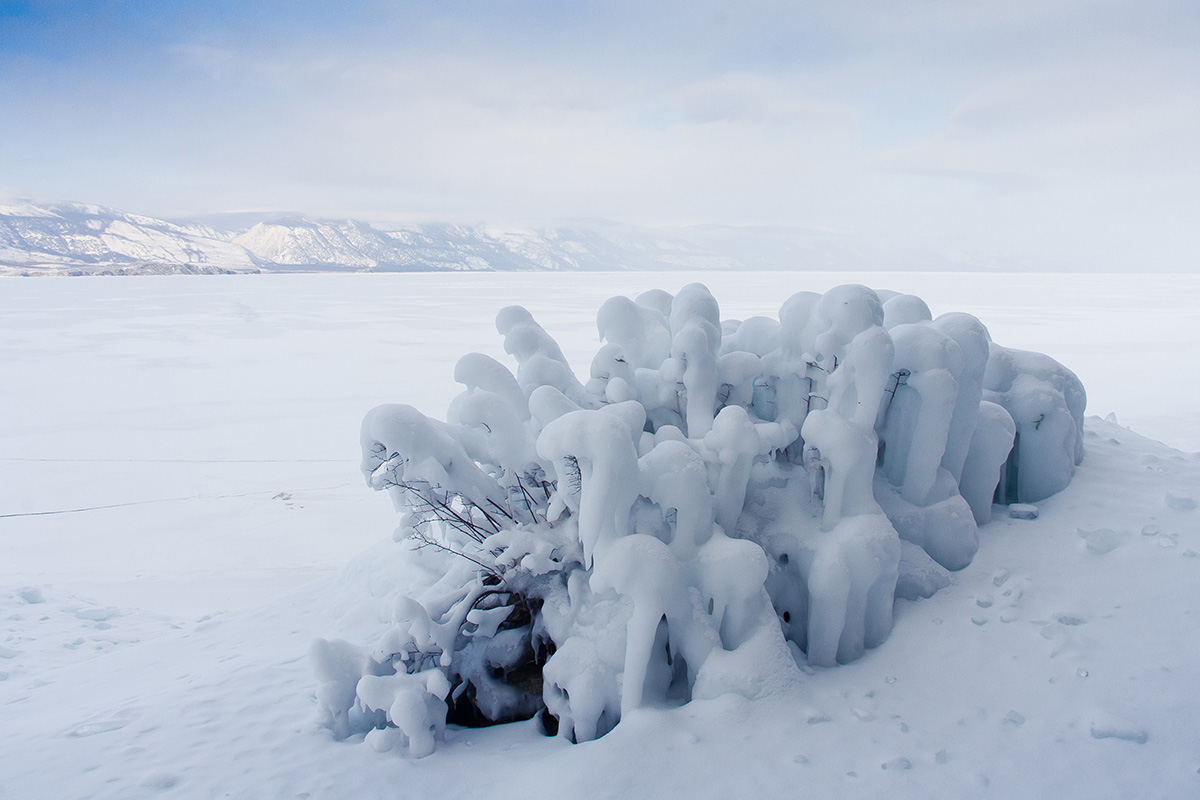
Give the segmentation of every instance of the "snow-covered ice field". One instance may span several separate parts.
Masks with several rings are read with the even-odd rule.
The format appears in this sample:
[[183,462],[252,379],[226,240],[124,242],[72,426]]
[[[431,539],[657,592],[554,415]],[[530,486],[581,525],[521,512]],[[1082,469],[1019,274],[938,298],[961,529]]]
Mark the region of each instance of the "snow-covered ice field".
[[[1200,797],[1200,641],[1200,509],[1200,376],[1200,280],[1197,276],[763,273],[493,274],[303,275],[11,280],[0,282],[0,799],[111,797],[704,797],[793,796]],[[452,730],[437,752],[420,762],[334,740],[316,722],[307,646],[316,635],[367,641],[372,628],[338,629],[334,608],[354,600],[336,578],[356,555],[390,536],[396,518],[386,497],[366,489],[358,471],[358,428],[365,411],[383,402],[406,402],[439,419],[455,393],[452,364],[470,349],[507,361],[491,320],[502,305],[524,303],[583,375],[596,347],[595,309],[610,295],[679,287],[698,278],[712,288],[726,318],[775,313],[789,294],[853,282],[920,295],[935,312],[973,312],[1005,346],[1043,351],[1076,371],[1089,391],[1087,455],[1070,488],[1042,503],[1038,521],[998,520],[981,529],[981,551],[951,587],[922,602],[898,601],[896,629],[886,643],[852,665],[812,672],[799,695],[755,703],[729,699],[635,713],[606,738],[576,747],[539,736],[531,723],[480,730]]]

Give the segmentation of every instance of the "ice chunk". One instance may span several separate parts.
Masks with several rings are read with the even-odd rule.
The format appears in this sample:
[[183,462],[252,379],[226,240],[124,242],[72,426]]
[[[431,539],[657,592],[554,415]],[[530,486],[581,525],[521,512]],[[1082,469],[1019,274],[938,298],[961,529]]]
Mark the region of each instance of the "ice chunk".
[[1103,715],[1090,723],[1090,733],[1093,739],[1113,739],[1138,744],[1145,744],[1149,739],[1149,733],[1144,727],[1127,722],[1108,715]]
[[1009,506],[1009,516],[1014,519],[1029,520],[1037,519],[1039,515],[1039,511],[1036,505],[1028,504],[1013,504]]
[[21,587],[17,592],[18,596],[28,604],[39,604],[45,602],[45,598],[42,592],[38,587]]
[[1107,554],[1118,547],[1122,541],[1122,536],[1110,528],[1102,528],[1089,531],[1082,529],[1078,530],[1079,535],[1083,538],[1089,551],[1099,555]]

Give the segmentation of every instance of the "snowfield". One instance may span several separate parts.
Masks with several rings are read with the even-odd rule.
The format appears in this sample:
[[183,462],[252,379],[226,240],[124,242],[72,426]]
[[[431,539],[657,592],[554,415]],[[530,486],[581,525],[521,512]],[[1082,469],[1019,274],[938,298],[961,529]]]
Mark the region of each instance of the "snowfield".
[[[80,278],[0,280],[0,800],[88,798],[353,797],[823,797],[1197,797],[1200,793],[1200,651],[1194,633],[1200,605],[1200,416],[1194,406],[1200,381],[1200,278],[1190,276],[911,273],[707,273],[313,275]],[[396,579],[387,556],[397,518],[386,498],[367,489],[359,473],[358,430],[366,410],[397,401],[439,417],[460,388],[451,378],[458,355],[475,349],[510,364],[492,322],[498,309],[519,302],[557,339],[581,378],[597,345],[595,311],[609,295],[678,288],[698,278],[713,289],[725,318],[775,313],[788,296],[851,282],[918,295],[934,310],[971,312],[1007,347],[1042,351],[1074,370],[1088,390],[1085,458],[1067,489],[1037,504],[1036,520],[998,515],[980,530],[980,551],[949,587],[923,601],[898,600],[891,638],[849,666],[806,670],[801,688],[757,703],[730,697],[631,713],[609,736],[577,746],[539,734],[535,721],[483,729],[450,728],[434,754],[419,760],[334,739],[318,722],[309,646],[316,636],[371,642],[382,628],[367,592]]]

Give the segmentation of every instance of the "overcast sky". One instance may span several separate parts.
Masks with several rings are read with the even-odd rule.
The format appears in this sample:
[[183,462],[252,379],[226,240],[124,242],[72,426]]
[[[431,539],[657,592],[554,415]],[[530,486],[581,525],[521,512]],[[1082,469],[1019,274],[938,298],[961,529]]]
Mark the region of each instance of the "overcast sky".
[[410,2],[278,0],[0,2],[0,196],[92,202],[157,216],[237,210],[294,210],[327,216],[533,223],[568,217],[602,217],[640,224],[777,224],[821,229],[898,247],[926,241],[981,252],[1019,253],[1046,262],[1189,270],[1200,267],[1200,1],[1186,0],[850,0],[846,2],[696,1]]

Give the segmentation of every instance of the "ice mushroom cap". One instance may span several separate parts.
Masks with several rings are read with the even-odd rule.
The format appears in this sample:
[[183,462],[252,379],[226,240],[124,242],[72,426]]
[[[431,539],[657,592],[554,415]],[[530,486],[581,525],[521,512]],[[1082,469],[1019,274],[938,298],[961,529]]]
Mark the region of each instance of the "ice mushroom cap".
[[691,283],[682,288],[672,301],[669,320],[671,333],[675,335],[688,324],[698,320],[703,322],[715,329],[719,341],[721,326],[719,305],[706,286],[700,283]]
[[500,335],[507,335],[514,325],[535,322],[533,316],[525,307],[518,305],[511,305],[500,309],[497,313],[495,319],[495,327]]
[[908,323],[895,326],[889,330],[894,346],[894,365],[896,369],[906,369],[913,373],[935,369],[945,369],[955,376],[962,371],[963,363],[962,351],[954,340],[931,325],[922,323]]
[[898,294],[882,302],[884,314],[883,324],[885,328],[890,329],[900,324],[927,322],[932,320],[932,314],[926,302],[915,295]]

